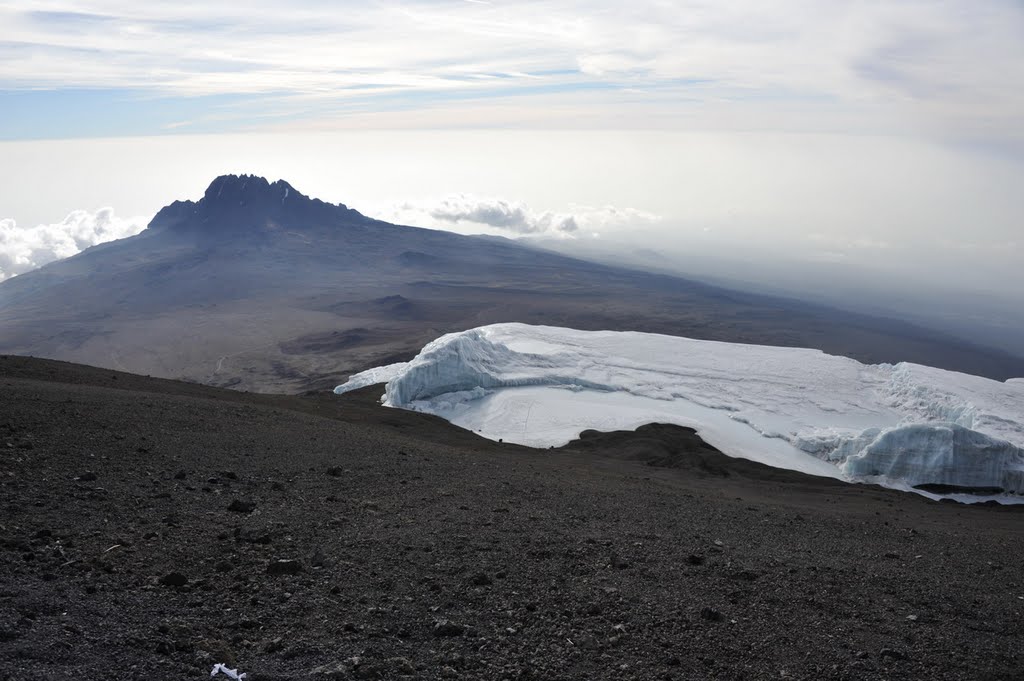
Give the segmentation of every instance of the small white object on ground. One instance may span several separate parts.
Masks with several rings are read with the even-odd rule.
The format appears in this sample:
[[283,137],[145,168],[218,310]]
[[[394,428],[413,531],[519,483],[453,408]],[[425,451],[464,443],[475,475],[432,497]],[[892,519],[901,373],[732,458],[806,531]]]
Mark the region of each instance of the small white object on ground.
[[239,681],[243,681],[246,677],[246,673],[239,673],[237,669],[231,669],[221,663],[219,663],[214,665],[210,675],[211,677],[215,676],[219,673],[222,673],[232,679]]

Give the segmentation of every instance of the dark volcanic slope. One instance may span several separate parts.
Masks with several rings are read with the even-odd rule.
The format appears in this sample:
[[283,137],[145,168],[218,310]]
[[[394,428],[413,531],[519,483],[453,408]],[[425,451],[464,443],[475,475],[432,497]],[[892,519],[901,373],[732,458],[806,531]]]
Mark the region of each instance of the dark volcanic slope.
[[595,264],[531,248],[504,239],[462,236],[446,232],[393,225],[368,218],[351,209],[306,197],[284,182],[246,176],[217,177],[199,201],[177,201],[163,209],[141,235],[95,247],[74,257],[0,283],[0,352],[56,358],[164,377],[181,377],[209,384],[269,392],[295,392],[332,387],[353,371],[408,357],[437,335],[494,322],[513,321],[588,329],[638,330],[738,342],[813,347],[871,362],[911,361],[1000,379],[1024,375],[1024,359],[957,340],[901,322],[858,315],[792,301],[727,290],[684,279]]
[[[1024,673],[1024,568],[1018,559],[1022,514],[1001,508],[966,508],[873,488],[848,486],[729,461],[679,429],[647,428],[636,436],[590,434],[566,452],[536,451],[482,441],[437,419],[375,407],[370,390],[343,398],[254,396],[49,362],[4,358],[0,371],[0,679],[206,679],[214,662],[226,661],[259,679],[897,679],[1020,679]],[[656,467],[628,459],[654,451]]]

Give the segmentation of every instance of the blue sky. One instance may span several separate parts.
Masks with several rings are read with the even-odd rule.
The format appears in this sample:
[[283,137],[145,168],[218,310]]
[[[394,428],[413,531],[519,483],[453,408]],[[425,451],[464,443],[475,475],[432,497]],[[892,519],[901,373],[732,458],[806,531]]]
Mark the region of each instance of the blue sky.
[[13,140],[131,136],[167,133],[187,125],[192,133],[213,132],[225,129],[233,121],[235,125],[251,125],[260,119],[256,116],[239,114],[247,106],[259,106],[252,96],[236,94],[183,97],[143,90],[62,88],[37,90],[16,90],[2,93],[4,120],[0,139]]

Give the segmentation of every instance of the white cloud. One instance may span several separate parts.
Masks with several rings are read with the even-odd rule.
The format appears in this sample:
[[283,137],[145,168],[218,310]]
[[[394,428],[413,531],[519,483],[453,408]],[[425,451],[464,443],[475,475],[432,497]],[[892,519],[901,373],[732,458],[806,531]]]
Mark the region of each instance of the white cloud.
[[1018,0],[779,0],[770,4],[754,0],[639,0],[629,3],[593,0],[527,0],[511,3],[394,0],[376,3],[347,3],[344,10],[317,0],[229,2],[138,3],[125,0],[93,0],[87,6],[68,0],[13,0],[0,7],[5,40],[0,45],[0,89],[110,88],[170,95],[263,94],[277,99],[258,108],[267,115],[295,115],[349,125],[349,119],[387,110],[416,121],[425,107],[462,117],[466,102],[499,101],[512,106],[497,123],[482,112],[471,125],[535,124],[538,110],[560,123],[585,115],[637,125],[654,117],[658,125],[760,128],[868,129],[877,133],[907,132],[1020,138],[1019,121],[1024,114],[1024,9]]
[[657,222],[661,218],[651,213],[631,208],[619,208],[608,205],[599,207],[571,204],[565,212],[535,211],[524,203],[498,198],[479,197],[467,194],[455,194],[437,200],[406,202],[379,215],[382,219],[419,226],[444,228],[464,232],[490,231],[514,236],[544,234],[570,238],[578,233],[594,234],[605,228]]
[[495,227],[517,233],[526,234],[552,231],[570,233],[578,230],[578,225],[574,216],[557,214],[551,212],[533,213],[523,203],[514,203],[500,199],[480,199],[463,194],[442,199],[436,206],[429,209],[429,215],[436,220],[455,223],[466,222]]
[[19,228],[14,219],[0,219],[0,280],[30,271],[53,261],[72,256],[91,246],[136,234],[143,230],[149,219],[140,217],[125,219],[117,217],[112,208],[103,208],[93,213],[83,210],[72,211],[62,222],[53,224],[42,224],[29,228]]

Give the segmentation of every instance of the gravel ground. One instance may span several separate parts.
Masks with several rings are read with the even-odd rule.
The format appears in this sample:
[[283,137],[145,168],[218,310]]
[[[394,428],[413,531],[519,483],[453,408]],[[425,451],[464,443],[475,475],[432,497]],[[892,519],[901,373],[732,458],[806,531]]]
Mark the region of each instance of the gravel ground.
[[866,486],[848,486],[724,457],[683,428],[656,426],[630,434],[591,434],[564,449],[539,451],[485,441],[432,417],[377,407],[372,389],[344,397],[251,395],[40,360],[0,357],[0,679],[204,679],[220,661],[248,673],[247,681],[308,679],[1024,679],[1024,514],[1018,508],[961,506]]

